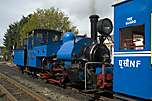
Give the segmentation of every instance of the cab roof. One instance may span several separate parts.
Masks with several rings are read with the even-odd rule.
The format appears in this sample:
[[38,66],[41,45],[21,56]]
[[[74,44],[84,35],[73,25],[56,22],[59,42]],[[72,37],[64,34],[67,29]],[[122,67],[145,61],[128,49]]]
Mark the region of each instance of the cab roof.
[[36,31],[36,33],[43,32],[51,32],[60,33],[61,35],[62,32],[54,30],[46,29],[35,29],[31,31],[30,30],[29,35],[30,35],[34,33],[34,35]]

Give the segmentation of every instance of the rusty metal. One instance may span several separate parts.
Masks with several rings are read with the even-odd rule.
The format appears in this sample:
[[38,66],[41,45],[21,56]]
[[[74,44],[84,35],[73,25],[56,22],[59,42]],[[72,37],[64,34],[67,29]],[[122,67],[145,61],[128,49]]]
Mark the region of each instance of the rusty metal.
[[4,87],[0,84],[0,94],[4,96],[5,96],[8,101],[17,101],[17,99]]
[[[28,88],[24,86],[12,79],[5,75],[1,73],[0,74],[0,78],[2,78],[6,80],[13,85],[20,89],[28,95],[32,97],[34,99],[36,100],[34,101],[49,101],[47,99],[36,93],[30,89],[28,89]],[[14,101],[15,101],[15,100],[14,99]]]

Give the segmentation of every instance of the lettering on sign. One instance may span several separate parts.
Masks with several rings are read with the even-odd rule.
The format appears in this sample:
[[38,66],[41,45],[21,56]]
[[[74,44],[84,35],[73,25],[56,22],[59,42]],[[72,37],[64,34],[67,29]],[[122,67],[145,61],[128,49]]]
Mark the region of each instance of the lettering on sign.
[[119,60],[119,66],[121,69],[126,68],[137,68],[141,65],[141,61],[139,60],[131,60],[128,59],[124,60]]
[[128,25],[136,23],[136,20],[132,18],[134,17],[129,17],[125,20],[127,20],[125,24]]

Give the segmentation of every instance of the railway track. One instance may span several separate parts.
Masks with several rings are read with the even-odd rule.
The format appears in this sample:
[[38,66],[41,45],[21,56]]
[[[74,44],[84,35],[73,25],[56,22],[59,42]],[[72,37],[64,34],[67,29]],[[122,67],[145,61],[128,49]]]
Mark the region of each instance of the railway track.
[[17,101],[15,97],[13,96],[12,95],[9,91],[0,84],[0,96],[2,99],[2,101],[8,100],[9,101]]
[[[48,85],[48,84],[44,82],[42,81],[40,84],[40,89],[42,84],[43,86],[43,88],[47,88],[49,90],[43,89],[43,91],[46,90],[46,92],[42,92],[39,90],[35,90],[35,91],[40,93],[45,96],[52,101],[52,100],[57,101],[116,101],[114,100],[113,99],[102,96],[98,97],[100,96],[96,97],[94,94],[90,94],[84,93],[73,87],[69,86],[65,87],[67,88],[65,89],[60,88],[62,87],[50,86],[52,84],[49,84],[49,86],[45,86],[47,85]],[[23,78],[24,78],[28,79],[28,80],[36,83],[36,85],[39,81],[40,83],[39,79],[37,83],[37,81],[36,79],[31,79],[30,80],[28,76],[28,78],[24,75],[20,74],[17,67],[13,67],[7,66],[5,64],[5,66],[1,64],[0,66],[4,67],[2,68],[0,68],[0,71],[4,71],[0,73],[5,74],[14,79],[18,81],[19,83],[20,81],[20,79],[14,78],[14,76],[12,75],[21,76],[23,81],[25,82]],[[28,86],[33,88],[31,89],[35,89],[38,86],[34,87],[35,86],[30,86]],[[26,82],[25,84],[31,85],[31,84]],[[1,74],[0,76],[0,82],[1,80]],[[24,101],[28,101],[30,100],[26,100]],[[33,101],[38,101],[36,100],[35,100]],[[79,95],[79,99],[78,97]]]
[[12,79],[5,75],[1,73],[0,74],[0,96],[4,98],[2,99],[6,99],[3,101],[48,101],[47,99],[38,94],[34,92],[28,88],[24,86]]

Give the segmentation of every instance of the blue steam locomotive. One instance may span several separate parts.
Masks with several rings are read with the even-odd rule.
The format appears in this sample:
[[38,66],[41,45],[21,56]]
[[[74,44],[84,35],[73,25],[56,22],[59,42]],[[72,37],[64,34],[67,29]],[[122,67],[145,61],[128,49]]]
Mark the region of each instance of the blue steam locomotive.
[[[110,56],[110,52],[106,45],[105,46],[104,42],[108,36],[109,37],[111,32],[112,32],[113,27],[112,23],[108,18],[102,19],[98,21],[99,16],[95,15],[91,15],[93,16],[90,16],[91,26],[91,38],[89,38],[85,36],[76,36],[73,32],[69,32],[63,33],[58,31],[52,30],[40,29],[36,29],[32,31],[28,34],[28,38],[24,40],[23,49],[15,49],[14,52],[14,62],[22,71],[23,72],[28,72],[28,73],[33,75],[33,77],[39,77],[47,80],[47,82],[57,84],[61,86],[63,86],[67,84],[75,85],[79,85],[81,88],[86,90],[98,88],[104,88],[111,89],[112,87],[112,69],[110,63],[111,61]],[[99,36],[97,33],[98,31],[100,34]]]
[[[114,20],[115,24],[114,29],[114,42],[115,40],[114,49],[114,71],[110,65],[110,52],[104,43],[105,39],[107,39],[113,28],[110,20],[106,18],[99,21],[97,15],[90,16],[91,26],[91,38],[87,38],[86,36],[75,36],[75,34],[71,32],[62,33],[57,31],[37,29],[30,32],[28,37],[24,45],[24,49],[15,49],[14,63],[18,65],[22,71],[27,71],[34,76],[47,79],[48,82],[53,83],[60,85],[70,84],[82,86],[82,89],[88,90],[93,89],[98,89],[102,88],[106,89],[110,89],[120,98],[124,99],[126,96],[135,98],[150,99],[151,101],[152,95],[152,84],[151,80],[152,76],[152,12],[152,0],[123,0],[114,5]],[[98,31],[101,34],[97,34]],[[126,99],[127,101],[131,99]]]

